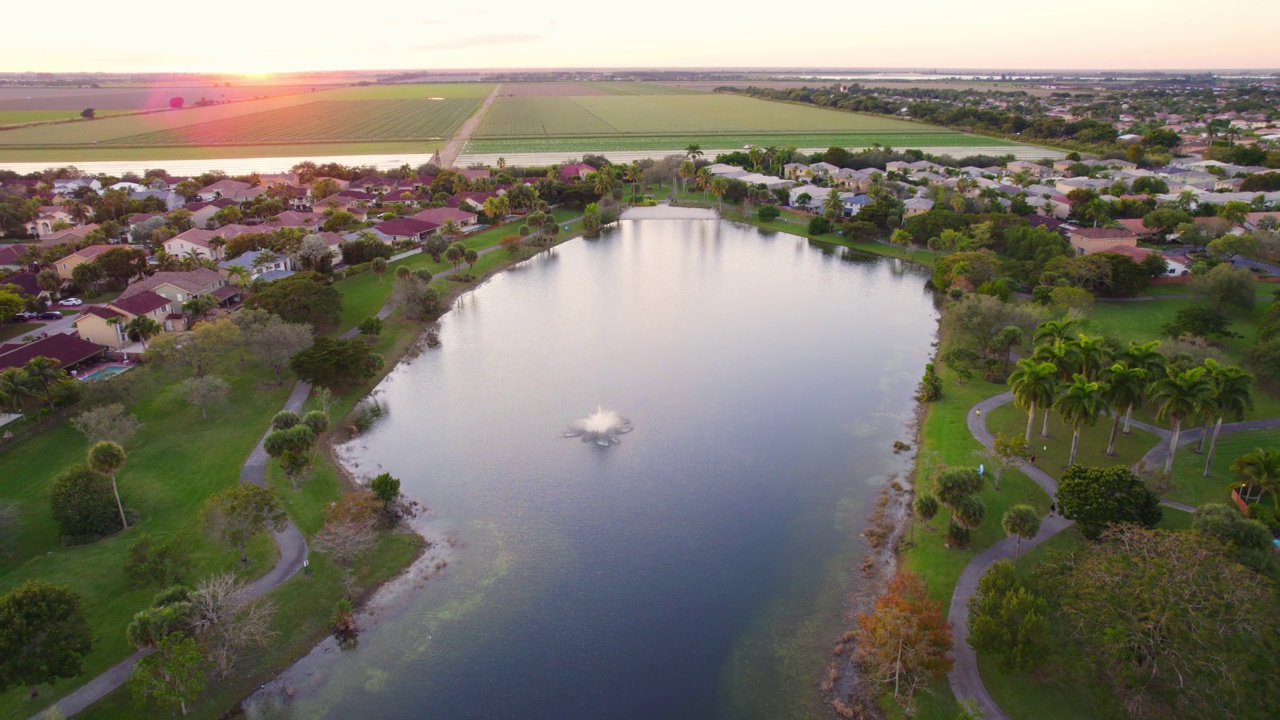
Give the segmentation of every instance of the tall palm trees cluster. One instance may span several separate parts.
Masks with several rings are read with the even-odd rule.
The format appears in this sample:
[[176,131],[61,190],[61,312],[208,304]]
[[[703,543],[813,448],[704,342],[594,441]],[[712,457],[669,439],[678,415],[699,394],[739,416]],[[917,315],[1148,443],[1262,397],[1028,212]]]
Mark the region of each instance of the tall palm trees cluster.
[[1115,441],[1123,419],[1123,433],[1129,434],[1133,409],[1154,402],[1158,419],[1169,421],[1171,429],[1170,446],[1163,470],[1170,474],[1181,433],[1188,424],[1202,423],[1197,452],[1203,453],[1205,441],[1213,427],[1203,475],[1207,476],[1223,420],[1239,421],[1252,406],[1252,376],[1239,368],[1207,359],[1199,366],[1185,356],[1171,362],[1159,350],[1159,341],[1132,343],[1125,349],[1116,349],[1102,337],[1077,331],[1074,319],[1044,322],[1034,335],[1035,348],[1029,357],[1020,360],[1008,380],[1016,404],[1028,413],[1025,442],[1030,445],[1037,411],[1044,411],[1040,435],[1048,438],[1050,413],[1056,411],[1073,432],[1068,464],[1075,464],[1080,434],[1085,428],[1094,426],[1103,414],[1111,416],[1112,424],[1106,455],[1115,456]]

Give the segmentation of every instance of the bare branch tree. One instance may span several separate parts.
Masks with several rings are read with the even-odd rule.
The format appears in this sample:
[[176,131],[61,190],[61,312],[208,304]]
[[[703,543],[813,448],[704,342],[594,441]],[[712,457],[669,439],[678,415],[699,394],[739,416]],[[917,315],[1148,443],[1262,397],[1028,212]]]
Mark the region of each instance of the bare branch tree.
[[222,573],[203,578],[191,594],[191,602],[194,617],[193,628],[204,644],[214,667],[214,675],[219,678],[226,677],[234,667],[240,652],[250,645],[264,646],[278,634],[269,628],[274,611],[273,603],[267,598],[250,598],[245,584],[232,573]]

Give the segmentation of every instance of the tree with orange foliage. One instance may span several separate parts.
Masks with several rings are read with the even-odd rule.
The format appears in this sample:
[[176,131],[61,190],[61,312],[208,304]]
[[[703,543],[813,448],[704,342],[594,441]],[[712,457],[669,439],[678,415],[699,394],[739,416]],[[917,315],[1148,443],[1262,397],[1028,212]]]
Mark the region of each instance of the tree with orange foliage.
[[382,508],[382,503],[374,493],[365,488],[347,494],[326,510],[326,523],[313,540],[317,550],[328,553],[335,564],[345,568],[350,566],[358,557],[371,548],[376,541],[376,530],[377,514]]
[[865,677],[884,691],[890,690],[908,718],[916,712],[915,695],[931,681],[942,677],[952,668],[952,659],[949,654],[952,644],[951,628],[944,615],[942,604],[929,597],[923,580],[917,575],[908,571],[899,571],[890,581],[884,594],[876,601],[873,612],[860,614],[855,632],[856,647],[854,657],[861,666]]

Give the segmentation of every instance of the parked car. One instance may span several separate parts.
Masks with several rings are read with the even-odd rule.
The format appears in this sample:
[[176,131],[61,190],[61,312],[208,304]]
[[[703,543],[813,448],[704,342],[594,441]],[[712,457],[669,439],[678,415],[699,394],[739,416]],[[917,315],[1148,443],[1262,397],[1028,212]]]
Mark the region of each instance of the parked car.
[[24,322],[36,316],[36,313],[23,311],[11,316],[7,321],[11,323],[17,323]]
[[44,311],[36,315],[38,319],[47,320],[60,320],[64,317],[62,313],[55,311]]
[[69,298],[59,301],[58,305],[63,306],[67,306],[71,307],[83,305],[83,300],[79,298]]

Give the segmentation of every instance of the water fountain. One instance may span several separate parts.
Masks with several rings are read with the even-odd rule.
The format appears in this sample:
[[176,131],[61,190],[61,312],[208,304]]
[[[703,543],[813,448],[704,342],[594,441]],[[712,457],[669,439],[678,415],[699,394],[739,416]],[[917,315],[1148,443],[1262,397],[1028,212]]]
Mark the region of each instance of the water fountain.
[[633,429],[629,420],[622,417],[612,410],[603,410],[602,406],[598,406],[597,410],[589,415],[574,422],[570,429],[564,433],[564,437],[580,437],[583,442],[593,442],[597,445],[603,447],[620,443],[618,436],[629,432]]

